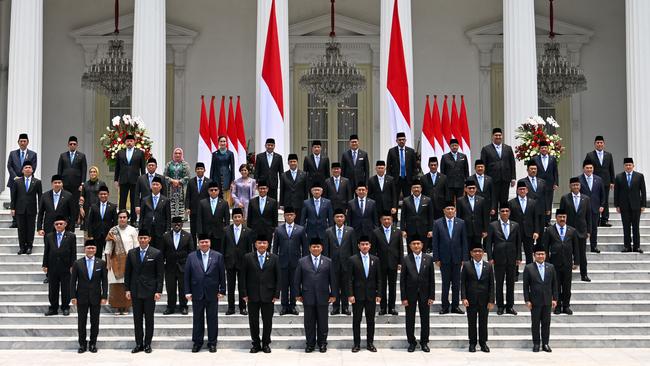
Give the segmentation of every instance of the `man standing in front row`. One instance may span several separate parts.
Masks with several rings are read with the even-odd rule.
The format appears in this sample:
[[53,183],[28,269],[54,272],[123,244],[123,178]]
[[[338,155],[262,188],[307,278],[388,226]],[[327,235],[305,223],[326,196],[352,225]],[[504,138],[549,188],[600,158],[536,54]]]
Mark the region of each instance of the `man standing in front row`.
[[[623,226],[624,246],[623,252],[633,252],[644,253],[640,247],[640,215],[644,212],[646,204],[646,187],[643,173],[635,172],[633,159],[628,157],[624,159],[624,171],[618,174],[615,179],[614,196],[614,204],[618,213],[620,212]],[[630,240],[630,235],[632,231],[632,240]]]
[[592,282],[587,274],[586,242],[590,235],[592,226],[591,217],[592,212],[591,207],[591,202],[589,197],[580,193],[581,185],[580,181],[578,177],[572,177],[570,180],[570,192],[561,197],[560,208],[566,210],[567,214],[567,224],[575,229],[578,237],[580,265],[581,280],[585,282]]
[[465,262],[461,271],[461,299],[466,309],[468,320],[469,346],[469,352],[476,352],[477,338],[477,316],[478,318],[478,342],[482,352],[490,352],[487,342],[488,336],[488,315],[490,310],[494,307],[495,299],[495,278],[493,268],[491,264],[483,260],[484,251],[482,245],[476,241],[471,244],[471,260]]
[[[167,294],[167,307],[163,314],[166,315],[172,314],[178,310],[184,315],[188,315],[188,309],[184,288],[184,270],[187,259],[187,257],[195,251],[195,244],[191,237],[191,234],[182,229],[183,225],[183,221],[182,217],[177,216],[172,219],[172,229],[163,235],[163,245],[161,250],[165,259],[165,282]],[[176,307],[177,295],[179,304],[178,309]]]
[[552,352],[549,345],[551,312],[556,306],[558,297],[557,280],[555,269],[553,265],[545,261],[546,255],[546,251],[543,244],[537,244],[534,248],[534,253],[535,261],[525,266],[523,274],[523,292],[526,305],[531,312],[531,326],[533,342],[533,352],[539,352],[540,348],[540,324],[541,326],[541,342],[544,352]]
[[11,214],[17,223],[19,247],[17,254],[31,254],[33,245],[37,211],[38,204],[42,195],[42,188],[41,181],[33,176],[33,167],[31,162],[27,160],[23,164],[22,172],[23,176],[15,179],[14,187],[11,191]]
[[42,268],[48,279],[48,291],[50,306],[48,311],[45,316],[57,315],[59,304],[59,293],[61,298],[61,302],[60,307],[64,316],[69,316],[70,290],[70,271],[72,266],[76,259],[76,238],[75,234],[66,230],[67,224],[66,217],[60,216],[55,218],[53,223],[54,231],[46,235],[44,239],[44,250]]
[[[23,169],[25,161],[30,161],[32,166],[32,173],[36,172],[37,164],[37,153],[27,148],[29,143],[28,135],[25,133],[20,133],[17,141],[19,148],[10,152],[7,158],[7,170],[9,174],[7,186],[10,190],[10,192],[13,196],[13,188],[15,184],[15,178],[23,176]],[[14,215],[11,228],[17,228],[17,219]]]

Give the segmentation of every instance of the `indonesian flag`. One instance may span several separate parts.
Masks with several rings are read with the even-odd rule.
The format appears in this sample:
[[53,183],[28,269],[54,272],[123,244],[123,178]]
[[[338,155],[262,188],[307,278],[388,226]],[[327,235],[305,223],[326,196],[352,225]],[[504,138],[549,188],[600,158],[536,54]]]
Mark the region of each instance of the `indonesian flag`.
[[429,99],[429,95],[427,95],[422,127],[421,146],[421,169],[424,175],[429,171],[428,166],[428,159],[436,154],[435,152],[436,140],[434,127],[433,122],[431,117],[431,113]]
[[219,117],[218,130],[218,135],[216,139],[213,138],[213,144],[216,151],[219,147],[218,142],[219,136],[226,136],[227,134],[226,116],[225,105],[225,96],[222,96],[221,101]]
[[207,116],[205,103],[204,96],[201,96],[201,105],[200,120],[198,142],[197,162],[204,162],[206,167],[206,171],[210,172],[209,171],[211,164],[211,154],[212,154],[210,133],[209,128],[209,124]]
[[228,149],[234,153],[234,167],[236,172],[238,172],[239,163],[237,151],[237,145],[238,147],[234,113],[232,97],[230,95],[229,100],[227,133],[227,139]]
[[438,105],[437,96],[434,96],[434,102],[432,115],[431,119],[432,119],[433,128],[435,139],[435,147],[434,145],[435,156],[440,160],[444,152],[444,138],[442,130],[442,126],[439,109]]
[[464,96],[461,95],[461,102],[459,122],[462,136],[462,142],[459,138],[462,144],[462,148],[468,159],[470,170],[471,174],[471,168],[473,164],[471,157],[471,147],[469,127],[468,124],[466,108],[464,100]]
[[449,114],[448,109],[447,96],[445,95],[443,103],[442,120],[442,125],[443,147],[443,154],[450,151],[449,145],[449,141],[452,137],[451,123]]
[[459,123],[459,118],[458,111],[455,98],[455,94],[452,98],[451,119],[451,124],[452,138],[459,140],[459,148],[462,153],[462,138],[461,131]]
[[[240,98],[238,95],[237,100],[235,120],[235,124],[237,136],[237,150],[236,155],[238,159],[240,165],[246,163],[247,163],[247,151],[246,138],[240,102]],[[238,177],[239,173],[238,171],[239,167],[235,166],[237,171],[235,175]]]
[[[215,96],[212,96],[211,100],[210,111],[209,121],[209,125],[211,144],[211,152],[216,151],[218,144],[218,138],[215,107],[214,100],[215,102]],[[206,163],[206,170],[209,175],[209,169],[207,169],[210,164],[207,162],[203,162]]]

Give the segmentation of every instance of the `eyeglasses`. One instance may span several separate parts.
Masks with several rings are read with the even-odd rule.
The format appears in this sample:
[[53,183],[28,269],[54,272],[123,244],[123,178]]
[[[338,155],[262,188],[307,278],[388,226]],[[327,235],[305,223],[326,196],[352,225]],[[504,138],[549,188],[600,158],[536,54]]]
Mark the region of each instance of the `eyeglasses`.
[[67,223],[65,222],[55,222],[54,225],[59,226],[64,225]]

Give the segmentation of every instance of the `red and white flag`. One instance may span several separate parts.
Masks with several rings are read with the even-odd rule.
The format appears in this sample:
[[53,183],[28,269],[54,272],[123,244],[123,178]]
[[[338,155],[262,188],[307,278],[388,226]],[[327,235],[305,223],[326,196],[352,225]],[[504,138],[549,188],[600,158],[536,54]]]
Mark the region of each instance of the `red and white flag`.
[[421,171],[425,174],[429,171],[428,166],[428,159],[436,154],[435,152],[436,140],[433,122],[431,117],[431,113],[429,99],[429,94],[426,97],[426,102],[423,119],[421,141]]
[[443,103],[442,118],[442,125],[443,147],[443,154],[450,151],[449,145],[449,141],[452,137],[451,123],[449,114],[448,109],[447,96],[445,95]]
[[458,111],[454,94],[452,98],[451,117],[451,126],[452,138],[459,140],[459,148],[462,153],[462,138],[461,131],[459,123],[459,118]]
[[461,95],[461,102],[459,122],[462,136],[462,141],[460,140],[463,151],[466,155],[469,163],[470,173],[473,165],[473,162],[471,156],[471,147],[469,127],[468,124],[466,108],[464,100],[464,96]]
[[211,164],[212,147],[208,120],[207,116],[205,103],[204,96],[201,96],[201,103],[200,120],[198,142],[197,161],[202,162],[206,165],[206,169],[209,173],[209,168]]
[[435,156],[440,160],[444,152],[444,138],[442,130],[442,125],[440,117],[440,113],[438,105],[437,96],[434,96],[434,102],[432,115],[431,119],[432,119],[433,128],[435,139],[435,147],[434,145]]
[[[247,163],[247,151],[246,138],[243,119],[240,102],[240,98],[238,95],[237,100],[235,120],[235,124],[237,136],[237,150],[236,154],[240,165],[246,163]],[[237,171],[236,176],[239,174],[238,169],[240,167],[236,166]]]
[[[217,149],[218,143],[218,138],[216,118],[215,105],[215,96],[212,96],[211,100],[210,109],[209,121],[209,125],[211,144],[211,151],[213,152]],[[206,166],[206,170],[209,174],[208,166],[210,165],[209,162],[205,162]]]
[[226,136],[228,149],[233,152],[234,156],[234,165],[235,171],[237,174],[239,165],[237,150],[238,143],[237,142],[237,135],[236,131],[234,110],[233,105],[232,96],[230,96],[229,99],[228,115],[227,120],[228,121],[227,128],[227,134]]
[[218,127],[218,135],[216,139],[213,139],[213,144],[216,150],[219,148],[218,141],[219,136],[226,136],[227,134],[226,116],[225,105],[225,96],[222,96],[221,100],[219,116]]

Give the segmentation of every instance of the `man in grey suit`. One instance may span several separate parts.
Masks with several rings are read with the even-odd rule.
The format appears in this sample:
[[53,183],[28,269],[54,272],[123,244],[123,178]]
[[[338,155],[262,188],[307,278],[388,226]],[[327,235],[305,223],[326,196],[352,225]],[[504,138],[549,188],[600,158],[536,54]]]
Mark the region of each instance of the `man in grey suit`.
[[[357,251],[354,246],[357,241],[355,232],[352,227],[345,225],[346,219],[344,208],[337,208],[334,212],[334,219],[335,225],[330,227],[326,231],[324,246],[324,254],[332,260],[333,268],[336,274],[337,283],[345,283],[347,272],[349,268],[349,258]],[[335,298],[330,315],[335,315],[340,314],[351,315],[348,305],[347,289],[346,286],[338,286],[336,292],[334,292]]]
[[[545,262],[546,256],[546,251],[544,245],[540,243],[534,246],[534,253],[535,261],[525,266],[523,274],[523,293],[525,302],[527,307],[531,312],[531,325],[533,344],[533,352],[539,352],[540,348],[540,340],[545,352],[552,352],[549,346],[551,311],[557,306],[558,292],[556,272],[552,263]],[[540,335],[540,324],[541,326],[541,338]]]
[[581,185],[579,177],[572,177],[570,180],[570,192],[562,196],[560,203],[560,208],[566,210],[567,214],[567,225],[575,228],[578,236],[581,280],[585,282],[592,282],[588,276],[587,269],[586,242],[590,235],[592,226],[592,216],[591,201],[589,197],[580,193]]
[[326,198],[322,197],[323,190],[322,185],[319,181],[314,181],[311,190],[311,198],[306,199],[303,203],[302,210],[300,217],[300,225],[304,227],[308,237],[318,237],[325,240],[325,230],[329,227],[334,225],[333,214],[333,209],[330,201]]
[[600,251],[597,247],[597,238],[600,215],[604,210],[607,201],[605,185],[603,182],[602,178],[594,174],[594,162],[588,159],[583,162],[583,174],[579,176],[581,186],[580,193],[590,197],[591,203],[591,220],[590,245],[592,253],[600,253]]
[[[68,142],[68,150],[59,156],[57,172],[63,179],[63,189],[72,194],[72,218],[76,221],[79,215],[79,205],[80,189],[82,185],[86,180],[87,166],[86,155],[82,152],[77,150],[78,140],[76,136],[70,136]],[[74,221],[71,225],[76,225]]]
[[349,137],[349,143],[350,149],[343,153],[340,160],[342,171],[342,175],[350,180],[352,187],[357,187],[359,183],[367,184],[369,177],[369,160],[367,152],[359,149],[359,140],[358,135],[354,134]]
[[[273,253],[279,256],[279,263],[281,270],[281,287],[282,291],[281,298],[282,308],[279,315],[291,314],[298,315],[296,308],[296,301],[297,293],[293,292],[295,289],[293,281],[295,277],[295,272],[300,258],[307,255],[309,242],[303,227],[295,223],[295,209],[288,205],[284,210],[285,223],[277,227],[274,232]],[[264,233],[256,233],[259,235]]]
[[[23,175],[22,169],[24,161],[30,161],[33,169],[32,171],[35,172],[37,168],[37,153],[27,148],[29,144],[28,134],[24,133],[21,133],[18,138],[18,142],[19,148],[15,150],[11,151],[7,159],[7,168],[9,175],[7,183],[7,187],[12,191],[14,186],[14,181],[16,177],[22,177]],[[17,223],[16,218],[14,215],[11,228],[17,228]]]
[[539,179],[544,180],[545,186],[543,193],[545,205],[548,209],[548,213],[545,213],[547,223],[550,219],[550,207],[552,207],[553,197],[554,191],[558,189],[559,184],[558,173],[558,164],[557,159],[549,154],[549,147],[547,141],[544,140],[539,143],[540,154],[535,156],[532,160],[537,165],[537,175]]
[[605,146],[605,141],[603,136],[599,135],[595,137],[594,146],[594,150],[588,153],[585,159],[588,159],[594,162],[594,174],[598,176],[602,179],[605,190],[605,202],[604,209],[599,219],[598,226],[604,226],[609,227],[612,225],[608,223],[609,217],[609,197],[610,191],[614,189],[615,177],[616,176],[614,168],[613,157],[611,153],[604,150]]

